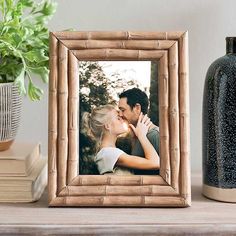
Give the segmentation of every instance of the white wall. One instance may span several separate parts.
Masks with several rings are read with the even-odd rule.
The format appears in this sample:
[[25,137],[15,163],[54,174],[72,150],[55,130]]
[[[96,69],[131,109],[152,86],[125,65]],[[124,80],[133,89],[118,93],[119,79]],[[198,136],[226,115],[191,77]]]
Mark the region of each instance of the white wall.
[[[125,30],[166,31],[185,30],[189,30],[190,80],[190,90],[191,146],[191,163],[193,171],[201,170],[201,126],[202,98],[204,81],[206,72],[211,62],[225,53],[225,36],[236,36],[236,13],[235,15],[236,4],[236,0],[229,0],[225,1],[221,0],[115,0],[58,0],[58,6],[57,11],[54,17],[50,22],[49,27],[51,31],[58,31],[70,28],[81,30],[104,30],[108,31]],[[24,98],[22,122],[17,138],[19,140],[28,140],[41,141],[43,145],[43,151],[46,155],[47,149],[47,111],[48,107],[47,102],[47,86],[44,85],[45,95],[42,101],[33,103]]]

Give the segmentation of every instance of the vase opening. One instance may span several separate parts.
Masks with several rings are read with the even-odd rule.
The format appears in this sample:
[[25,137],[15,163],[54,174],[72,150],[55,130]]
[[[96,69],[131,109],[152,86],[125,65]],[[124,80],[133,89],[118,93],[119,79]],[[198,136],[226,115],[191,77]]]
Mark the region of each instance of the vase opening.
[[226,37],[226,54],[229,54],[236,53],[236,37]]

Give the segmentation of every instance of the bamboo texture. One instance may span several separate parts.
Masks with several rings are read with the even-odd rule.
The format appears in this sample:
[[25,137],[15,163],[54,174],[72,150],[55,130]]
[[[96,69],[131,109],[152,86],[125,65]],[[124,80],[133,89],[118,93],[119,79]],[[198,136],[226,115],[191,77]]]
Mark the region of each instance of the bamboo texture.
[[[191,205],[189,154],[189,131],[188,76],[188,43],[187,32],[134,32],[121,31],[117,32],[58,32],[50,34],[50,73],[49,98],[49,206],[102,206],[161,207],[165,206],[182,207]],[[160,175],[154,176],[125,176],[105,175],[97,176],[77,175],[78,150],[77,128],[78,96],[77,60],[153,60],[159,62],[158,66],[160,121],[160,148],[161,164]]]
[[58,120],[58,192],[66,186],[67,170],[68,147],[68,50],[61,42],[59,45],[59,58],[58,65],[59,69],[58,74],[59,78],[58,85],[58,115],[59,113]]
[[48,137],[48,187],[50,190],[48,194],[48,201],[51,202],[53,198],[57,197],[56,196],[57,190],[57,116],[58,118],[57,109],[57,93],[58,73],[57,69],[58,53],[58,41],[51,32],[50,34],[50,71],[49,78],[50,76],[49,83],[49,95],[48,118],[48,127],[49,125]]
[[68,99],[68,148],[67,179],[67,184],[71,183],[72,179],[77,176],[78,170],[78,116],[78,92],[79,86],[78,69],[78,65],[77,60],[74,55],[70,52],[69,53],[69,67],[70,69],[68,73],[69,76],[68,81],[68,92],[69,90]]
[[157,196],[159,197],[153,196],[110,196],[106,197],[102,196],[68,196],[64,197],[58,197],[52,200],[51,206],[87,206],[91,207],[91,206],[95,207],[100,206],[115,207],[115,206],[119,207],[121,206],[132,207],[186,207],[186,203],[184,199],[182,197],[170,196]]
[[120,186],[133,185],[165,185],[167,184],[163,179],[161,176],[144,176],[137,175],[131,176],[126,176],[106,175],[99,176],[95,175],[80,175],[73,179],[73,180],[70,185],[77,186],[83,185],[87,186],[96,185],[116,185]]
[[166,40],[141,40],[143,41],[137,40],[131,40],[133,41],[125,40],[74,40],[62,40],[62,43],[69,49],[73,50],[92,49],[104,49],[108,48],[113,49],[128,49],[149,50],[165,50],[170,48],[175,42],[176,41]]
[[103,185],[100,185],[96,186],[67,186],[60,192],[59,196],[113,196],[111,195],[120,196],[128,196],[132,195],[137,196],[135,195],[145,196],[149,195],[156,196],[178,196],[178,193],[170,186],[158,186],[154,185],[132,186],[119,186]]
[[180,93],[179,97],[180,103],[180,149],[181,161],[180,174],[181,182],[180,180],[181,186],[180,191],[181,195],[185,198],[190,202],[191,196],[191,192],[190,185],[191,187],[190,178],[190,168],[189,157],[190,139],[189,135],[190,131],[189,118],[189,95],[188,66],[188,34],[189,33],[185,32],[179,41],[180,61],[180,67],[179,71],[180,81]]
[[177,40],[181,37],[183,33],[182,31],[170,32],[143,32],[129,31],[105,32],[101,32],[97,31],[89,32],[83,31],[85,32],[57,32],[55,33],[58,39],[63,40],[69,40],[67,39],[74,40],[94,40],[92,39],[101,40]]
[[160,174],[167,183],[170,184],[170,165],[169,144],[169,113],[168,115],[169,107],[169,82],[168,61],[168,54],[166,51],[163,56],[159,61],[159,68],[158,66],[159,72],[159,94],[160,122],[160,155],[160,159],[161,163]]
[[176,42],[169,50],[169,73],[170,77],[169,82],[169,115],[170,137],[170,153],[171,175],[171,186],[178,191],[179,191],[179,177],[180,155],[179,132],[179,103],[178,98],[179,94],[179,90],[178,65],[178,43]]
[[158,59],[164,55],[165,51],[159,50],[140,50],[120,49],[87,49],[85,50],[72,50],[74,55],[80,60],[131,60],[154,60]]

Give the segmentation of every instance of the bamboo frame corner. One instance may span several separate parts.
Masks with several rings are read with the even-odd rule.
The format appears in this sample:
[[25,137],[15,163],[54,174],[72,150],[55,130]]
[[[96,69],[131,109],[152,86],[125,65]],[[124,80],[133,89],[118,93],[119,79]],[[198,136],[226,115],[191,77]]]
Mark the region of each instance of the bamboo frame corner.
[[[189,111],[188,51],[188,32],[129,32],[122,31],[118,32],[50,32],[50,66],[49,99],[48,159],[48,200],[49,206],[98,206],[163,207],[186,207],[191,205],[190,174],[190,162]],[[94,176],[78,175],[77,165],[79,160],[77,139],[78,131],[77,117],[79,84],[77,62],[80,60],[153,60],[158,61],[158,67],[160,119],[160,152],[161,162],[160,175],[154,176],[124,176],[106,175]]]

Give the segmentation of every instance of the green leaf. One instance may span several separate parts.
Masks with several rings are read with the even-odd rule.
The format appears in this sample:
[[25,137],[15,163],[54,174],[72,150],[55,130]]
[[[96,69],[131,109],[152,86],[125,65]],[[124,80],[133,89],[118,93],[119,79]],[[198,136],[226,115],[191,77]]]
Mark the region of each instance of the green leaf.
[[34,50],[24,53],[23,55],[27,60],[31,62],[35,62],[39,63],[43,61],[47,61],[49,59],[48,57],[44,55],[44,50],[42,49],[40,50]]
[[6,7],[5,8],[6,12],[5,10],[5,20],[8,21],[12,19],[13,4],[15,2],[12,0],[5,0]]
[[24,27],[26,28],[21,28],[20,34],[22,38],[22,41],[25,41],[25,39],[27,44],[30,39],[30,37],[32,37],[34,33],[33,29],[29,28]]
[[45,2],[41,11],[42,13],[43,14],[47,16],[50,16],[54,14],[55,12],[56,7],[57,5],[56,3],[46,2]]
[[19,33],[19,31],[20,23],[18,18],[15,18],[11,20],[6,22],[7,23],[2,24],[2,28],[1,35],[4,36],[4,35],[9,37],[9,35],[7,34],[17,33],[15,32]]
[[8,9],[11,9],[13,4],[13,0],[5,0],[6,5]]
[[3,14],[4,11],[4,1],[6,0],[0,0],[0,9]]
[[39,15],[41,16],[36,16],[35,19],[38,25],[39,24],[46,24],[48,19],[48,17],[44,15]]
[[32,7],[33,5],[33,1],[31,0],[19,0],[18,3],[18,4],[22,4],[22,6],[28,7]]
[[18,88],[20,95],[24,94],[25,96],[26,92],[25,86],[24,82],[25,78],[25,70],[23,69],[19,75],[15,80],[14,83]]
[[18,32],[19,34],[19,30],[20,22],[18,17],[16,17],[10,21],[6,22],[8,23],[4,25],[6,25],[13,28],[15,30],[12,32]]
[[28,94],[31,100],[33,101],[40,100],[41,96],[43,95],[43,91],[39,88],[34,85],[30,79],[29,81],[28,90]]
[[42,79],[44,83],[48,83],[48,79],[49,69],[48,71],[47,67],[38,67],[34,68],[29,68],[32,73],[40,75],[40,76]]
[[0,74],[5,76],[8,80],[12,80],[14,81],[18,76],[21,72],[24,69],[22,64],[14,60],[12,61],[8,59],[4,59],[3,59],[1,64],[0,62]]
[[18,47],[18,46],[22,41],[22,37],[20,37],[20,35],[16,33],[15,32],[12,36],[13,39],[15,43],[15,46]]
[[4,40],[0,38],[0,48],[2,48],[1,55],[4,59],[4,57],[9,57],[9,55],[12,60],[15,59],[11,56],[14,56],[18,62],[19,59],[17,58],[21,58],[22,62],[23,63],[24,63],[23,60],[22,56],[21,51],[17,50],[15,46],[13,45],[12,40],[11,38],[5,39]]
[[18,3],[15,7],[12,12],[12,17],[13,19],[17,18],[21,18],[23,9],[23,7],[21,3]]

